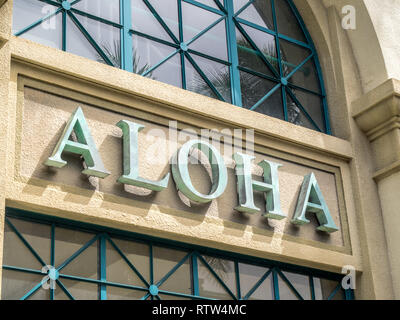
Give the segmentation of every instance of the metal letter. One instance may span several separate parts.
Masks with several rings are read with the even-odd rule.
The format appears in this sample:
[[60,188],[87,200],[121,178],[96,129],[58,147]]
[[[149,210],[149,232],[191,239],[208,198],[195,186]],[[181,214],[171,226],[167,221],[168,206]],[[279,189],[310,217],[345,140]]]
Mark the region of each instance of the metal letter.
[[139,124],[124,120],[119,121],[116,125],[121,128],[123,132],[123,175],[117,181],[121,183],[135,186],[144,188],[155,191],[161,191],[167,187],[169,179],[169,173],[165,175],[163,179],[159,181],[151,181],[140,177],[139,174],[138,145],[138,133],[145,127]]
[[256,213],[261,211],[254,203],[254,190],[264,193],[266,201],[266,213],[262,215],[272,219],[281,220],[287,217],[281,210],[280,201],[278,169],[281,165],[270,161],[264,160],[257,164],[264,169],[264,182],[257,181],[252,179],[251,166],[252,162],[256,157],[244,154],[238,152],[233,155],[236,165],[235,169],[237,178],[237,189],[239,200],[239,205],[235,208],[237,211],[251,213]]
[[335,224],[332,218],[326,203],[321,192],[317,181],[313,172],[305,177],[303,182],[301,188],[298,201],[293,219],[290,221],[294,224],[301,225],[306,224],[311,222],[305,217],[306,212],[316,213],[317,218],[320,225],[317,229],[326,232],[331,233],[335,232],[339,230]]
[[[222,195],[227,185],[227,170],[222,157],[216,148],[204,141],[198,140],[190,140],[183,145],[173,157],[171,166],[172,170],[172,174],[177,187],[184,195],[194,202],[203,203],[208,203]],[[202,194],[195,189],[192,183],[189,172],[188,161],[189,154],[192,147],[200,150],[207,156],[211,165],[212,177],[212,185],[210,194],[206,195]]]
[[[101,178],[107,177],[110,173],[105,168],[102,161],[90,132],[90,131],[83,113],[82,109],[78,107],[68,121],[62,135],[55,148],[52,155],[45,163],[45,165],[60,168],[64,167],[67,163],[66,161],[62,160],[61,155],[65,151],[83,156],[87,168],[82,171],[82,173],[91,176],[95,176]],[[77,142],[69,140],[69,138],[73,131],[76,134]]]

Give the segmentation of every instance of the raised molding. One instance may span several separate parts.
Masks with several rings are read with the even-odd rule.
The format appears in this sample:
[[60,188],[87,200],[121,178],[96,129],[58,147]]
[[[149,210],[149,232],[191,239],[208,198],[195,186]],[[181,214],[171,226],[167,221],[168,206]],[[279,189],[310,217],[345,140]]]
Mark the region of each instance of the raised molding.
[[352,103],[352,114],[360,129],[365,133],[371,144],[376,166],[375,178],[387,176],[383,172],[389,172],[400,171],[400,166],[397,165],[400,163],[400,81],[396,79],[390,79]]

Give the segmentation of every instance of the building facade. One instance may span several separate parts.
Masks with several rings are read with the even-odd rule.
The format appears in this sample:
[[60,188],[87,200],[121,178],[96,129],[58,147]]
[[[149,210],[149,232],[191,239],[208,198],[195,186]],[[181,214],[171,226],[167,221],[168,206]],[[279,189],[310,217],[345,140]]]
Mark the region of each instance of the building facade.
[[65,1],[47,0],[1,0],[0,5],[0,175],[0,287],[2,299],[313,299],[400,299],[400,269],[398,197],[400,158],[399,104],[400,86],[400,45],[395,36],[400,33],[400,3],[396,0],[161,0]]

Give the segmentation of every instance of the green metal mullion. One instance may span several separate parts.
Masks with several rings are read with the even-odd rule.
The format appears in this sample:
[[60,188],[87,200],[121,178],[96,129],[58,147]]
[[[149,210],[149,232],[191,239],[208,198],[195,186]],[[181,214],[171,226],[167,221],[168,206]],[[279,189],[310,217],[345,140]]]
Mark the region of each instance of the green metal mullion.
[[316,300],[315,295],[315,290],[313,277],[310,274],[309,278],[309,282],[311,294],[311,298],[312,300]]
[[189,49],[186,51],[191,54],[192,54],[205,58],[209,60],[211,60],[224,65],[230,66],[232,64],[228,62],[208,55],[195,50]]
[[71,2],[71,6],[72,6],[77,3],[83,0],[76,0]]
[[274,299],[276,300],[280,300],[279,288],[278,277],[277,273],[276,268],[273,268],[272,271],[273,280],[274,294]]
[[188,253],[184,258],[179,261],[177,265],[175,265],[160,281],[156,284],[158,288],[159,287],[176,271],[182,264],[186,262],[186,260],[190,257],[192,253]]
[[100,237],[99,242],[99,252],[100,258],[99,256],[100,267],[99,265],[100,273],[100,279],[102,283],[100,286],[100,300],[107,300],[107,288],[105,284],[103,283],[107,281],[106,278],[106,269],[107,265],[106,256],[106,237],[103,233]]
[[290,37],[283,34],[277,33],[279,34],[277,34],[279,38],[295,44],[308,49],[312,50],[312,46],[311,46],[308,44],[303,42]]
[[[50,264],[54,269],[55,259],[55,226],[54,222],[51,226],[51,239],[50,258]],[[54,288],[51,287],[50,290],[50,299],[53,300],[54,300],[55,296]]]
[[204,297],[197,295],[198,296],[192,295],[191,295],[180,293],[167,291],[161,290],[159,290],[160,295],[161,294],[178,297],[189,298],[199,300],[216,300],[216,299]]
[[67,15],[66,11],[63,11],[62,14],[62,50],[65,51],[67,50]]
[[181,50],[177,49],[175,51],[168,55],[168,56],[158,63],[143,73],[142,76],[145,76],[150,73],[157,68],[166,62]]
[[235,277],[237,292],[237,298],[238,300],[242,300],[241,290],[240,281],[240,273],[238,260],[234,262],[235,272]]
[[6,216],[5,220],[6,222],[9,226],[14,232],[17,236],[29,250],[39,262],[42,266],[46,266],[46,264],[43,260],[33,248],[27,241],[23,236],[16,228]]
[[[178,15],[179,33],[179,42],[182,43],[184,42],[183,27],[182,5],[182,0],[176,0],[177,2]],[[185,58],[185,52],[181,50],[180,53],[181,70],[181,74],[182,88],[185,89],[187,88],[186,77]]]
[[356,299],[354,297],[354,290],[350,289],[346,289],[345,292],[345,299],[348,300],[352,300]]
[[[234,17],[237,17],[239,15],[245,10],[252,4],[253,4],[255,0],[251,0],[242,7],[238,10],[237,10],[235,15],[234,13]],[[232,6],[232,9],[231,7],[233,13],[234,9]]]
[[314,57],[314,53],[311,53],[308,57],[293,70],[292,71],[290,74],[285,77],[287,80],[289,79],[300,69],[311,59]]
[[41,271],[42,270],[37,270],[26,268],[11,266],[7,265],[3,265],[2,269],[8,270],[22,272],[34,274],[42,275],[46,275],[48,274]]
[[214,1],[219,9],[225,14],[227,14],[227,11],[224,6],[220,1],[221,0],[214,0]]
[[285,86],[281,86],[281,93],[283,109],[284,115],[284,119],[285,121],[289,121],[288,113],[287,100],[286,90]]
[[149,265],[150,271],[149,269],[150,279],[150,284],[153,285],[154,283],[154,263],[153,250],[153,246],[150,242],[149,247]]
[[34,287],[25,294],[20,300],[25,300],[27,299],[32,295],[38,290],[40,289],[44,282],[44,279],[42,280]]
[[83,282],[95,284],[116,287],[120,288],[136,290],[141,291],[148,291],[148,288],[130,285],[119,283],[97,280],[99,279],[84,278],[76,276],[69,275],[63,274],[59,274],[59,278]]
[[225,16],[223,16],[221,17],[207,27],[200,32],[194,37],[190,40],[185,43],[188,45],[195,41],[204,34],[215,26],[223,20],[225,19]]
[[289,94],[292,99],[295,103],[301,110],[305,115],[307,118],[313,125],[318,131],[322,132],[322,131],[312,118],[308,113],[304,107],[303,107],[301,103],[297,98],[292,92],[291,89],[287,88],[286,89],[286,90]]
[[280,82],[279,79],[269,76],[264,74],[242,66],[239,66],[238,69],[245,72],[253,75],[258,77],[266,79],[270,81],[279,83]]
[[186,51],[185,54],[186,57],[195,69],[200,75],[203,79],[208,85],[216,96],[222,101],[226,101],[224,99],[212,83],[200,68],[190,55]]
[[62,11],[62,8],[58,8],[55,12],[49,14],[33,23],[16,33],[15,32],[15,36],[20,36],[25,33],[32,29],[38,25],[45,21],[53,16],[57,15],[58,13]]
[[63,291],[70,299],[71,300],[75,300],[75,299],[69,291],[59,279],[56,280],[56,281],[59,286]]
[[79,21],[70,10],[67,13],[68,15],[73,21],[78,28],[86,38],[89,42],[102,58],[105,62],[111,66],[113,66],[113,64],[108,57],[98,45],[96,42],[87,31]]
[[105,19],[101,17],[97,16],[91,14],[72,7],[70,10],[71,11],[75,14],[77,14],[81,16],[84,16],[91,19],[105,24],[110,25],[117,28],[122,28],[123,26],[122,22],[121,24]]
[[251,296],[260,286],[266,279],[271,273],[272,271],[272,269],[271,269],[267,271],[259,280],[253,287],[246,295],[244,298],[244,300],[248,300]]
[[107,235],[107,237],[106,235],[108,241],[118,253],[122,258],[134,272],[139,278],[146,286],[149,286],[149,284],[140,273],[137,269],[129,260],[125,255],[118,247],[112,239]]
[[173,40],[174,42],[178,44],[179,42],[178,40],[173,33],[166,24],[161,17],[156,11],[152,5],[150,4],[148,0],[143,0],[143,1],[154,16],[162,26],[169,35]]
[[237,298],[226,285],[220,278],[218,275],[205,260],[201,255],[198,255],[198,257],[206,267],[212,274],[217,280],[220,284],[226,291],[234,300],[237,300]]
[[340,288],[341,290],[341,283],[339,283],[332,292],[329,296],[327,300],[331,300],[336,295],[339,290]]
[[326,97],[321,94],[322,93],[315,92],[311,90],[295,85],[292,83],[288,82],[288,87],[301,91],[317,96],[321,98],[325,98]]
[[134,60],[133,55],[133,39],[132,35],[130,31],[132,27],[131,4],[131,0],[120,0],[120,23],[123,25],[120,31],[121,43],[121,68],[126,71],[133,72],[134,68],[133,63]]
[[254,111],[256,109],[265,101],[273,94],[282,86],[279,82],[274,88],[273,88],[262,98],[253,106],[248,110],[250,110]]
[[98,240],[99,236],[100,235],[97,235],[95,236],[85,244],[71,256],[68,258],[61,264],[56,268],[58,272],[60,271],[79,255],[96,241]]
[[225,13],[221,11],[209,6],[202,3],[196,2],[198,1],[190,0],[182,0],[182,1],[193,5],[208,11],[219,15],[223,15]]
[[258,25],[251,22],[238,17],[235,17],[235,19],[236,21],[253,28],[258,30],[269,34],[275,36],[277,36],[277,33],[274,31],[264,27]]
[[226,32],[228,51],[228,57],[231,64],[230,70],[231,92],[232,100],[232,104],[242,107],[242,99],[240,79],[239,64],[238,50],[237,46],[236,33],[234,20],[234,11],[233,4],[232,0],[224,0],[224,4],[227,12],[226,28]]
[[150,40],[161,43],[161,44],[175,48],[179,48],[179,45],[174,43],[171,43],[162,39],[146,34],[139,31],[134,30],[130,30],[130,33],[137,35],[141,37],[143,37]]
[[199,287],[198,265],[197,254],[198,256],[197,252],[193,252],[192,257],[191,255],[192,273],[192,292],[194,296],[200,296]]
[[298,299],[303,300],[304,300],[304,299],[291,283],[283,273],[278,269],[278,273],[283,280],[289,287],[297,297]]
[[257,52],[260,57],[274,75],[275,76],[278,78],[280,78],[275,69],[266,58],[264,55],[255,43],[243,28],[240,24],[240,23],[234,20],[236,26],[239,30],[245,37],[246,39],[250,44]]

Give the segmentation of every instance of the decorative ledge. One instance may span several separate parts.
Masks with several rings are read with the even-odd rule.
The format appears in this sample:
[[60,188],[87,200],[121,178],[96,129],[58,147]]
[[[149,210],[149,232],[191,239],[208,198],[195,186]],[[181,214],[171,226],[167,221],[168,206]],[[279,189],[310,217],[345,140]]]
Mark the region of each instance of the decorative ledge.
[[400,169],[397,165],[400,161],[400,81],[396,79],[390,79],[380,86],[369,92],[359,99],[353,102],[352,107],[352,114],[357,124],[366,135],[370,142],[374,154],[377,176],[382,176],[382,172],[386,171],[390,168],[392,168],[388,171],[392,171],[396,168]]

